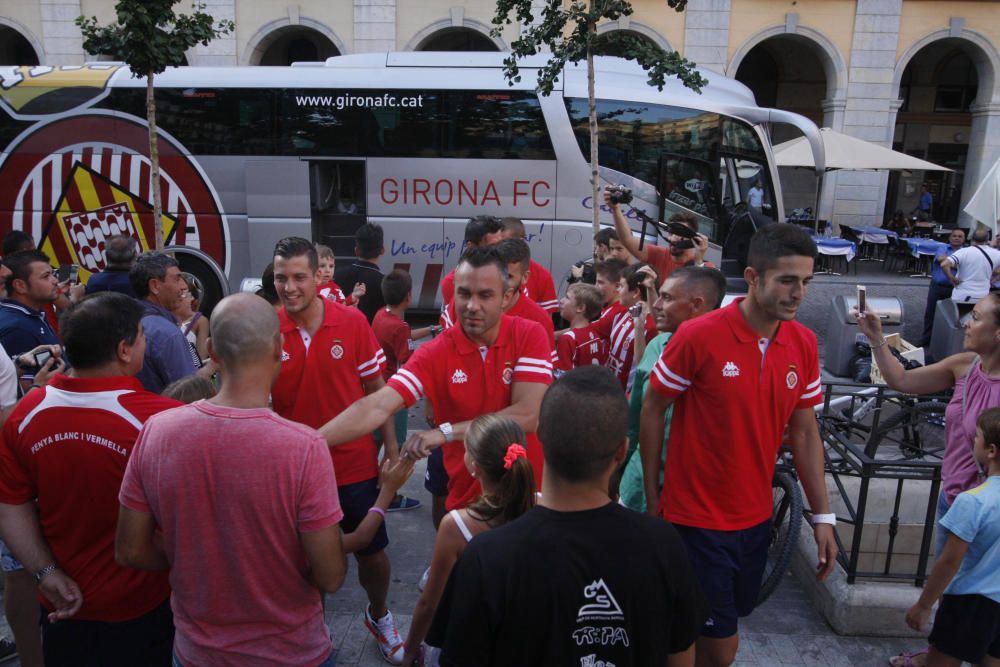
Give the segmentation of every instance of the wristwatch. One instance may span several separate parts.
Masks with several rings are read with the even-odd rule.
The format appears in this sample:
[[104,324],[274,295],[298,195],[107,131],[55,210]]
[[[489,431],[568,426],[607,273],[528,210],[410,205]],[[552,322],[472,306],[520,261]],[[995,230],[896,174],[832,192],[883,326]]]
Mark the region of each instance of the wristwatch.
[[454,438],[453,428],[452,424],[448,422],[440,423],[437,428],[441,432],[445,439],[445,442],[452,442]]
[[56,570],[60,569],[56,563],[52,563],[46,566],[45,566],[39,570],[35,573],[36,582],[40,583],[44,577]]

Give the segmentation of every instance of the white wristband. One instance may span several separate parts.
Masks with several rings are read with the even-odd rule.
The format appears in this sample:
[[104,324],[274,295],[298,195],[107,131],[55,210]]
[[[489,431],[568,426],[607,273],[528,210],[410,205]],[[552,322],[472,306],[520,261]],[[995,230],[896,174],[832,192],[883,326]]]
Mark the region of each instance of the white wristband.
[[836,527],[837,519],[836,514],[832,513],[826,514],[813,514],[810,520],[813,525],[820,524],[828,524]]

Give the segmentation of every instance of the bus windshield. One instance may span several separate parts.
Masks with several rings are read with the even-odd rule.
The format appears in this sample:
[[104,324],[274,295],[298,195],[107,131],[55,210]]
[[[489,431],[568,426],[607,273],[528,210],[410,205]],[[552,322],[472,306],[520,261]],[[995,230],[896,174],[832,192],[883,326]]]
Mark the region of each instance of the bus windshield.
[[[655,188],[661,203],[660,217],[665,219],[675,212],[682,211],[694,214],[701,230],[713,241],[722,242],[737,204],[755,205],[763,215],[774,217],[776,210],[765,150],[752,128],[745,123],[713,112],[642,102],[603,99],[597,101],[599,162],[602,167],[626,174]],[[566,104],[571,125],[584,158],[589,160],[590,144],[587,100],[583,98],[566,98]],[[750,192],[758,186],[764,194]]]

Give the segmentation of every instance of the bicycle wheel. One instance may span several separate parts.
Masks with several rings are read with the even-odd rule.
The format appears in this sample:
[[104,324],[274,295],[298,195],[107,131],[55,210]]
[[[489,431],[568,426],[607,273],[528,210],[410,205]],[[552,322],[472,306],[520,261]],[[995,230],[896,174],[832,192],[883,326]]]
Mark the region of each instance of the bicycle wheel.
[[871,432],[869,444],[876,447],[885,442],[896,445],[906,457],[921,457],[929,454],[933,455],[943,448],[944,414],[947,404],[942,401],[924,401],[902,406],[898,411],[880,422],[879,427]]
[[789,567],[792,556],[797,544],[803,516],[803,501],[797,481],[788,473],[776,471],[772,481],[773,510],[770,540],[767,561],[762,582],[757,601],[757,606],[763,604],[777,588]]

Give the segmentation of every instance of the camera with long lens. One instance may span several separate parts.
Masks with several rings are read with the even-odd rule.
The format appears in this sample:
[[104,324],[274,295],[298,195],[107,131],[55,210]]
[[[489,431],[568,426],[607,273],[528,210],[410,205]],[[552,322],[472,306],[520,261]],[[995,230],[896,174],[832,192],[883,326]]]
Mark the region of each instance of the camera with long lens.
[[694,248],[694,238],[697,233],[687,225],[677,222],[667,222],[666,227],[667,234],[668,233],[681,238],[679,240],[671,242],[671,246],[679,250],[684,249],[689,249]]
[[632,190],[623,185],[618,184],[616,185],[608,186],[606,190],[609,196],[610,203],[619,205],[628,204],[632,201],[633,197]]

